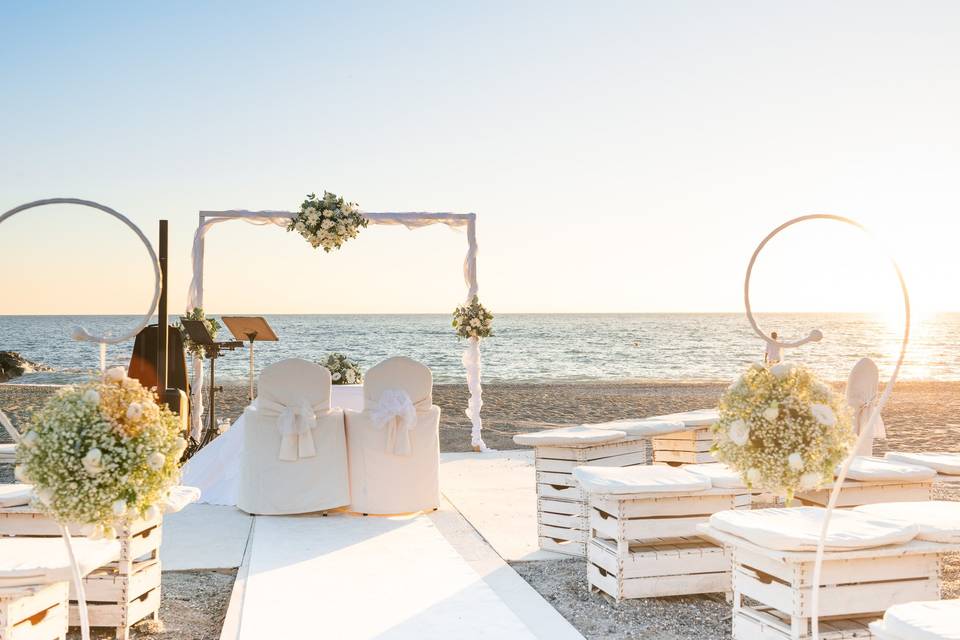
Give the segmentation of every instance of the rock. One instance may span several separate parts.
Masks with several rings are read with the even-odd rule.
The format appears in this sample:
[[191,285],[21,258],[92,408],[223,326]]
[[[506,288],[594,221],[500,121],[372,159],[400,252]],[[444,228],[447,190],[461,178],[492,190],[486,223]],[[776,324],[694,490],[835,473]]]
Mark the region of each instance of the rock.
[[0,382],[4,382],[30,372],[39,371],[47,371],[51,370],[49,367],[30,361],[22,357],[19,353],[11,351],[0,351]]

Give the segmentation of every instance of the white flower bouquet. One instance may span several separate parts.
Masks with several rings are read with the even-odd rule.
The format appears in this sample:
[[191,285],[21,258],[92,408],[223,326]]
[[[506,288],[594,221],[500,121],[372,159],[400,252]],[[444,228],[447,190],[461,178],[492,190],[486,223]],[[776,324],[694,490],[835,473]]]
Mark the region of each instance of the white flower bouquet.
[[59,521],[92,525],[92,537],[114,537],[116,522],[126,516],[151,518],[156,516],[171,487],[180,480],[179,462],[187,443],[179,434],[179,420],[167,407],[157,403],[153,392],[145,388],[135,379],[127,378],[121,366],[107,371],[101,381],[63,388],[35,414],[17,449],[16,478],[34,485],[39,507]]
[[846,457],[854,440],[850,414],[843,399],[806,368],[788,362],[767,367],[757,364],[753,365],[725,392],[720,401],[720,419],[712,428],[714,439],[713,452],[717,458],[738,471],[749,487],[769,491],[791,500],[797,490],[812,490],[832,481],[835,469]]
[[452,325],[459,338],[485,338],[493,335],[492,326],[493,316],[479,301],[475,295],[469,304],[459,306],[454,310]]
[[321,247],[327,252],[340,248],[345,241],[357,237],[359,229],[368,226],[368,221],[359,211],[357,205],[333,194],[325,191],[322,199],[310,193],[301,205],[299,213],[291,221],[287,227],[288,231],[298,231],[314,248]]
[[[201,307],[195,307],[184,317],[189,320],[200,320],[204,322],[211,336],[215,339],[221,327],[220,323],[214,317],[207,318],[204,311]],[[184,332],[184,347],[189,354],[203,358],[206,354],[203,346],[194,342]],[[182,331],[182,325],[178,323],[177,327]]]
[[341,353],[331,353],[321,365],[330,371],[333,384],[337,385],[352,384],[358,384],[362,383],[362,374],[359,364],[351,360]]

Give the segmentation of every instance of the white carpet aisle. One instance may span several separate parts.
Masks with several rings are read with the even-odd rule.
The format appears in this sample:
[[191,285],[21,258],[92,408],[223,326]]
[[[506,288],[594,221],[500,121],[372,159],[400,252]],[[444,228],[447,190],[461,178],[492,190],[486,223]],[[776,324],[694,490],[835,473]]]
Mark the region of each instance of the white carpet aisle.
[[383,518],[338,515],[327,517],[257,517],[254,527],[238,637],[244,640],[321,637],[340,638],[447,638],[537,638],[443,537],[429,517]]

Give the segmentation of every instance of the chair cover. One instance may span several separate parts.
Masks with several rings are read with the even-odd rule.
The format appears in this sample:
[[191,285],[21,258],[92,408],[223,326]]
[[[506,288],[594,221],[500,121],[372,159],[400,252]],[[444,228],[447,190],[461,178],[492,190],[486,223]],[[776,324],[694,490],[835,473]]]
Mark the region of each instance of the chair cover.
[[[853,424],[854,432],[858,435],[866,428],[868,419],[878,397],[879,377],[879,371],[874,361],[869,358],[863,358],[855,364],[848,378],[846,390],[846,401],[853,414]],[[864,442],[855,454],[862,456],[871,456],[873,451],[873,440],[886,438],[885,428],[882,417],[878,417],[873,434],[873,438]]]
[[319,365],[298,359],[288,359],[267,367],[259,378],[257,399],[244,412],[244,440],[241,455],[240,483],[237,506],[250,514],[278,515],[316,512],[344,506],[350,502],[343,414],[339,409],[330,410],[331,380],[329,371]]
[[366,514],[398,514],[438,508],[439,504],[439,430],[440,408],[432,404],[432,374],[427,367],[408,358],[393,357],[368,370],[364,380],[364,408],[362,412],[350,411],[345,412],[349,458],[351,499],[350,510]]

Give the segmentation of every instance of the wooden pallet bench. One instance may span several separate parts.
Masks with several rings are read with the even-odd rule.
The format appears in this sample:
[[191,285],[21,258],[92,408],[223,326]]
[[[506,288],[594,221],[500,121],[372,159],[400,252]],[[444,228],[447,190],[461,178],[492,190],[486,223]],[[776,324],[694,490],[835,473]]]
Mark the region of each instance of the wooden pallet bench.
[[51,584],[26,586],[0,587],[0,640],[62,640],[66,639],[68,612],[67,602],[68,594],[68,582],[56,582]]
[[[819,612],[821,623],[821,638],[872,638],[868,625],[892,605],[918,600],[934,600],[940,597],[939,561],[943,554],[960,551],[960,545],[915,540],[902,544],[847,551],[829,551],[825,553],[820,583]],[[810,638],[812,580],[815,555],[813,551],[781,551],[764,548],[739,537],[705,526],[700,529],[705,536],[729,548],[732,564],[733,608],[733,640],[806,640]]]
[[654,438],[652,442],[654,462],[675,465],[708,463],[716,461],[710,450],[713,443],[713,437],[709,427],[702,427],[669,434],[664,434]]
[[[846,480],[843,484],[836,504],[836,508],[850,508],[863,505],[887,502],[900,502],[929,501],[932,497],[933,480],[917,481],[862,481]],[[826,507],[829,499],[831,488],[824,488],[819,490],[806,492],[798,492],[795,497],[801,503],[805,505]]]

